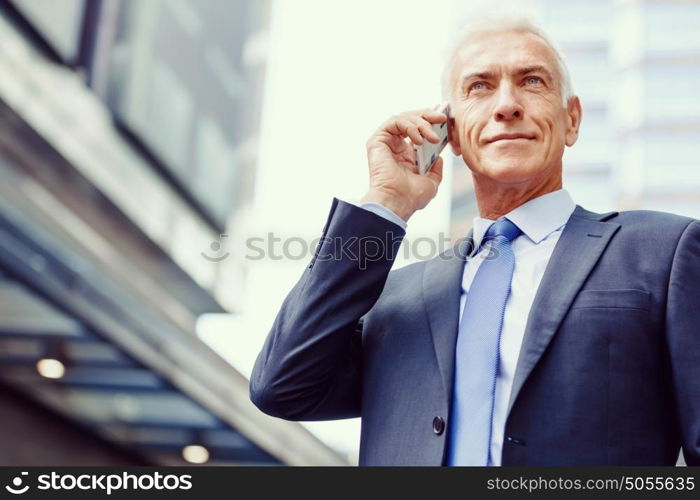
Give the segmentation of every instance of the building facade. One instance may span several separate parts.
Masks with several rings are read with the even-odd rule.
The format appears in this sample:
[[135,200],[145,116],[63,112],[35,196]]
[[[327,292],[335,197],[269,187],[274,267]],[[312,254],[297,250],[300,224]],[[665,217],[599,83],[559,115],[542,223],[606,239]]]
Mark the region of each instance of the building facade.
[[[296,423],[275,420],[260,413],[248,399],[248,380],[197,336],[196,323],[203,314],[235,312],[245,291],[245,267],[230,242],[238,240],[254,186],[262,84],[265,72],[265,42],[270,2],[153,0],[20,0],[0,2],[0,275],[0,393],[7,424],[0,430],[5,465],[284,464],[343,464],[345,460]],[[62,436],[41,431],[52,423]],[[66,433],[73,435],[74,447],[66,446]]]

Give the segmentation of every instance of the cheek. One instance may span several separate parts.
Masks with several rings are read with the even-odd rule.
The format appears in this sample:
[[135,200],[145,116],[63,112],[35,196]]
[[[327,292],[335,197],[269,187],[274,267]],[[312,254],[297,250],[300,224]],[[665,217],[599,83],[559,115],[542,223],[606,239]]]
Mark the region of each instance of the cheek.
[[482,113],[475,104],[469,104],[463,109],[461,114],[462,118],[460,126],[458,130],[461,142],[465,141],[473,148],[478,141],[478,134],[485,124],[485,120],[481,119]]
[[549,148],[557,148],[564,143],[566,131],[565,124],[560,116],[553,116],[539,116],[533,117],[533,120],[540,130],[543,135],[543,144]]

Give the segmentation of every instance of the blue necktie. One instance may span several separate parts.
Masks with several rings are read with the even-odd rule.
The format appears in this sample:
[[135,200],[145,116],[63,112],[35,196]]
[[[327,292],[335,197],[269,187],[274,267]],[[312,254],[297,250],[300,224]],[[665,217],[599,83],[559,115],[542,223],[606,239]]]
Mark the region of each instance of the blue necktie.
[[488,228],[483,241],[491,243],[489,251],[483,253],[486,257],[479,267],[468,292],[459,329],[456,348],[454,389],[450,425],[450,444],[448,465],[467,465],[482,466],[494,463],[489,458],[495,387],[499,361],[499,344],[505,306],[510,290],[515,261],[510,242],[522,233],[518,227],[506,218],[500,218]]

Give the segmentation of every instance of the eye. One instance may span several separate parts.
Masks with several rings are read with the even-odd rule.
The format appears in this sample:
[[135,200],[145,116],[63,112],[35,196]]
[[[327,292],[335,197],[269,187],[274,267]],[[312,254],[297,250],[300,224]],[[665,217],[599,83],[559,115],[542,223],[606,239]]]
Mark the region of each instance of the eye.
[[532,85],[536,85],[545,83],[541,80],[543,79],[537,76],[530,76],[526,78],[526,80],[527,84]]
[[485,90],[486,88],[486,83],[482,81],[472,83],[469,88],[469,92],[474,91],[478,91]]

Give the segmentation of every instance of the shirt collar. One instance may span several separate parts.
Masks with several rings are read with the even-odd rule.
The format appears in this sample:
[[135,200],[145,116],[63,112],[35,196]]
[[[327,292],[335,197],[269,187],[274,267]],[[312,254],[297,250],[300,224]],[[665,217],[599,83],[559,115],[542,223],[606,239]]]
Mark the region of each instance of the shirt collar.
[[[560,189],[530,200],[507,213],[505,217],[515,224],[534,244],[538,244],[550,234],[564,226],[575,209],[575,205],[569,193],[564,189]],[[486,232],[494,220],[487,219],[476,216],[473,223],[473,240],[475,249],[479,248]]]

